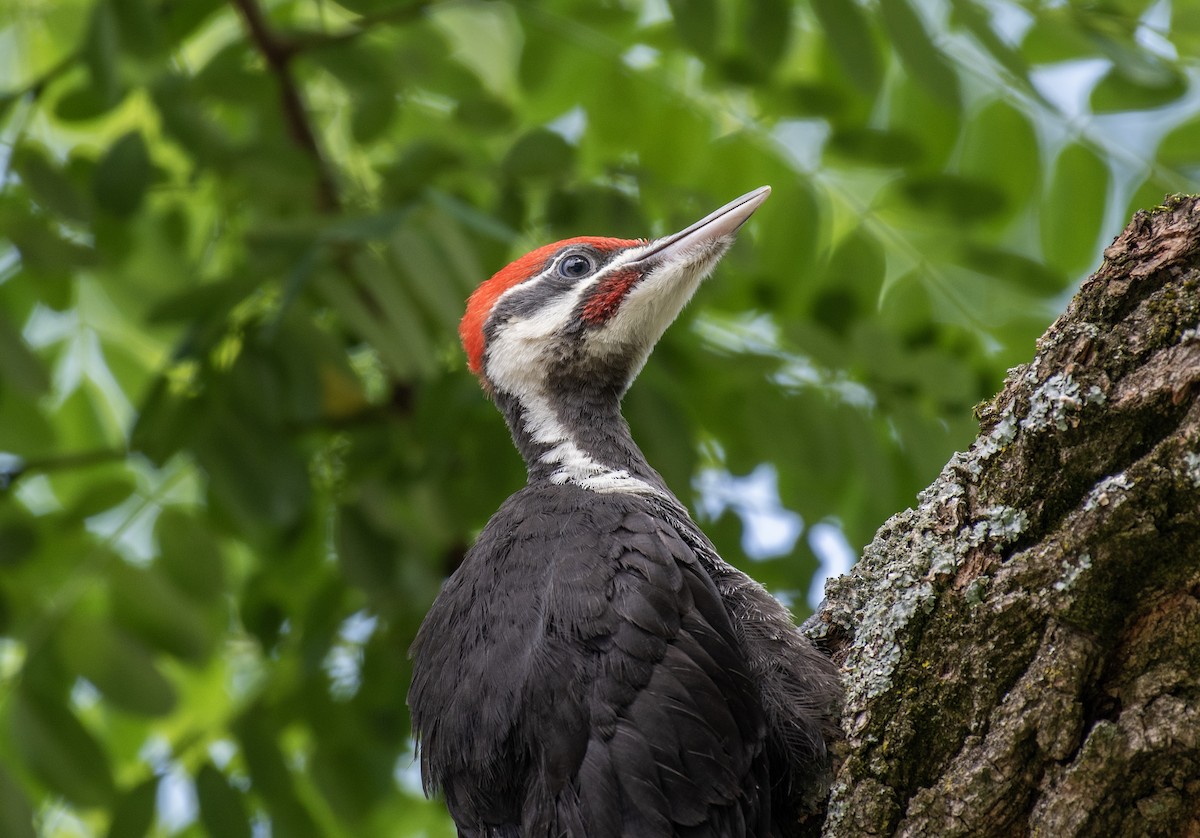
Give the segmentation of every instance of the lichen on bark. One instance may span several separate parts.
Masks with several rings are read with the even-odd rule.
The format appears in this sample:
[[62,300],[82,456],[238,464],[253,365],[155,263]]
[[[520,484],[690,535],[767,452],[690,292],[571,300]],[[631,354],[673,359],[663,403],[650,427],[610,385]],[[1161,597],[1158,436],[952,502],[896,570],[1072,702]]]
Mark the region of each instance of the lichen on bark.
[[1105,261],[1041,339],[1031,363],[1011,371],[1001,393],[978,410],[982,432],[968,452],[956,454],[915,506],[886,522],[851,573],[829,584],[826,601],[805,629],[826,644],[843,666],[847,689],[841,757],[824,831],[826,836],[1200,836],[1200,199],[1175,196],[1153,212],[1140,212],[1105,252]]

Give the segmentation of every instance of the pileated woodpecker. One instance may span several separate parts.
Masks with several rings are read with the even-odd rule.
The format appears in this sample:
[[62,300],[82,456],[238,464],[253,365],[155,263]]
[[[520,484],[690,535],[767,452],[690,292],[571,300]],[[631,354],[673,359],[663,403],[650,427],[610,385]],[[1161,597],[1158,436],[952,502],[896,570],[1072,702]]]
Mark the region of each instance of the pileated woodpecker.
[[632,441],[619,402],[661,335],[732,242],[735,233],[771,192],[766,186],[742,196],[677,234],[650,241],[581,236],[538,248],[502,270],[472,293],[460,330],[471,368],[499,407],[528,466],[528,483],[501,506],[438,596],[413,643],[414,673],[409,699],[427,792],[441,790],[463,838],[606,838],[790,836],[825,790],[840,690],[835,665],[796,631],[788,611],[756,582],[724,561]]

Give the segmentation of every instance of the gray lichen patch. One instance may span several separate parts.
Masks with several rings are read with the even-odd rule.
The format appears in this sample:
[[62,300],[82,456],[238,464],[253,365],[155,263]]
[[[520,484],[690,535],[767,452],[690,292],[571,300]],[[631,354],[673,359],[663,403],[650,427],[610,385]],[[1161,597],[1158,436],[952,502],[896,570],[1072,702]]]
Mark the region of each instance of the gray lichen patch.
[[844,667],[856,676],[846,684],[846,733],[852,737],[862,732],[870,718],[857,710],[892,688],[894,672],[902,660],[905,651],[901,638],[912,635],[912,623],[930,611],[939,595],[950,585],[969,553],[990,547],[996,551],[1018,539],[1029,525],[1026,511],[997,504],[981,510],[979,516],[959,525],[954,523],[967,493],[960,479],[978,459],[974,454],[956,454],[937,480],[919,495],[919,506],[894,517],[878,534],[850,575],[829,582],[826,605],[829,624],[810,624],[809,631],[815,635],[827,634],[830,625],[838,626],[851,638]]
[[1001,415],[999,420],[989,433],[977,440],[971,452],[976,456],[971,462],[973,469],[970,474],[974,477],[978,477],[982,463],[1006,448],[1017,437],[1018,422],[1015,416],[1010,402],[1005,408]]
[[1002,505],[995,505],[981,510],[982,517],[973,524],[969,531],[964,533],[966,542],[971,546],[981,546],[990,541],[997,551],[1004,545],[1015,541],[1028,527],[1028,516],[1025,511]]
[[982,604],[986,600],[987,591],[991,581],[990,577],[984,576],[978,576],[969,584],[964,593],[964,598],[968,604],[973,606]]
[[1092,511],[1099,507],[1117,506],[1125,500],[1127,491],[1133,488],[1133,481],[1123,472],[1105,478],[1098,483],[1088,495],[1083,504],[1084,511]]
[[[1031,394],[1028,412],[1018,420],[1012,400],[1007,404],[993,428],[975,442],[970,452],[976,457],[970,464],[970,476],[977,478],[982,470],[982,464],[1005,449],[1017,439],[1019,431],[1035,432],[1052,426],[1062,431],[1078,423],[1075,415],[1086,405],[1103,405],[1107,399],[1105,392],[1097,385],[1092,385],[1083,393],[1080,384],[1068,373],[1055,373],[1044,382]],[[1036,372],[1032,369],[1023,376],[1031,385],[1036,384]]]
[[1185,452],[1184,457],[1185,473],[1193,486],[1200,487],[1200,453],[1192,452]]
[[[830,622],[854,635],[844,667],[856,675],[846,686],[847,734],[854,735],[861,727],[856,721],[866,722],[855,713],[869,700],[886,692],[891,685],[891,675],[903,654],[899,640],[914,616],[924,611],[933,600],[934,590],[928,576],[933,557],[942,546],[927,524],[923,525],[917,511],[909,510],[894,518],[877,536],[851,574],[830,582],[827,592]],[[903,542],[903,549],[897,549],[897,542]]]
[[1029,431],[1037,431],[1052,425],[1059,430],[1066,430],[1072,424],[1071,415],[1083,407],[1084,402],[1080,392],[1080,386],[1069,373],[1058,372],[1052,375],[1032,394],[1028,413],[1020,423],[1021,429]]
[[939,477],[935,482],[921,491],[917,498],[919,507],[945,507],[966,496],[965,487],[954,477],[956,473],[965,472],[969,473],[972,461],[976,458],[969,454],[955,452]]
[[1054,583],[1054,589],[1059,592],[1067,592],[1071,590],[1081,575],[1092,567],[1092,560],[1090,554],[1082,553],[1075,562],[1068,561],[1064,563],[1062,578]]

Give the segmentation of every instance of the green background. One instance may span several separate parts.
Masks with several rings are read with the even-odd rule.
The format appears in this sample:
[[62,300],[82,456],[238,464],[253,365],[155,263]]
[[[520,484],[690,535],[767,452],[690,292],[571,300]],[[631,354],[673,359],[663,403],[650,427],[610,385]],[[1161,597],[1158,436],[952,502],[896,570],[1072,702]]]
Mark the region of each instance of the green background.
[[[649,458],[687,503],[715,511],[702,522],[724,553],[803,609],[817,558],[805,533],[781,554],[747,558],[745,522],[784,510],[843,534],[855,552],[975,435],[972,406],[998,390],[1134,210],[1200,187],[1200,1],[1010,2],[1003,0],[504,2],[398,2],[394,0],[0,0],[0,836],[450,836],[441,804],[422,802],[413,767],[405,702],[408,644],[441,581],[524,471],[500,419],[466,369],[454,329],[471,288],[534,245],[573,235],[665,235],[762,183],[775,192],[663,342],[626,400],[626,413]],[[745,476],[766,465],[777,475],[778,499],[739,502],[716,516],[723,475]]]

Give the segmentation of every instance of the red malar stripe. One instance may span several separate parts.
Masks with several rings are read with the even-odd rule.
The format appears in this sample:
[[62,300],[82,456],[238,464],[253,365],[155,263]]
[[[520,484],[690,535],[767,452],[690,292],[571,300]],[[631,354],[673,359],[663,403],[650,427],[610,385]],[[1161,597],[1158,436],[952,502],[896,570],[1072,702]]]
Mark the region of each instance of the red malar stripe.
[[620,270],[603,279],[586,304],[582,316],[584,320],[593,325],[603,324],[616,313],[627,294],[641,278],[641,272],[635,269]]

